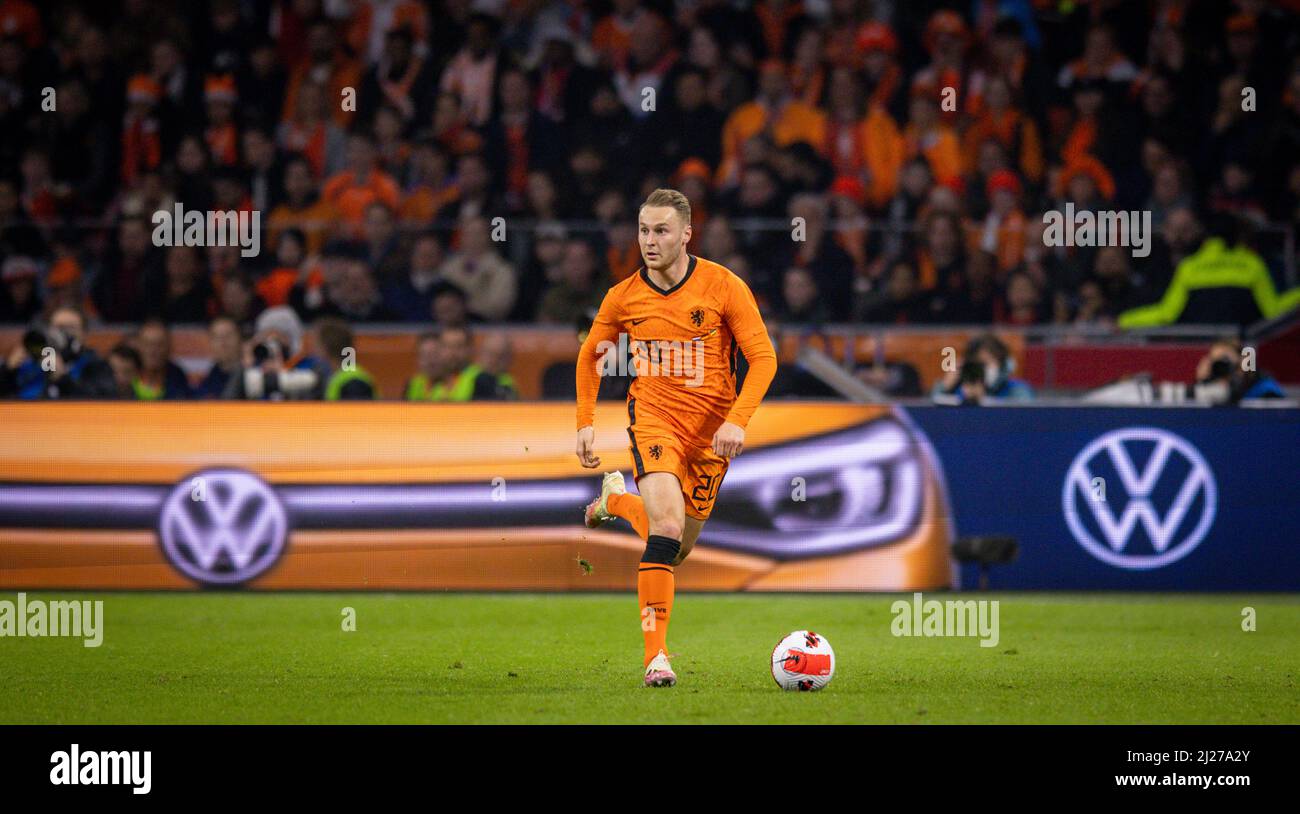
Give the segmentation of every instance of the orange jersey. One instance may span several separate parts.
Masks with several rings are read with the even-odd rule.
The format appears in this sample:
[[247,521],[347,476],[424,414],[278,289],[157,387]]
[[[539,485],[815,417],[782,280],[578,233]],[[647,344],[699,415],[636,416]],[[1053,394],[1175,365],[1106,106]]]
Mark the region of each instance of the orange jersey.
[[[577,369],[577,428],[592,424],[602,359],[611,348],[619,355],[625,347],[632,355],[636,377],[630,388],[629,399],[635,403],[638,417],[652,418],[681,438],[707,443],[724,420],[745,427],[776,372],[776,355],[748,285],[722,265],[689,254],[687,273],[672,289],[664,290],[653,283],[644,267],[608,291],[579,354]],[[743,352],[750,367],[741,394],[736,393],[736,351]]]

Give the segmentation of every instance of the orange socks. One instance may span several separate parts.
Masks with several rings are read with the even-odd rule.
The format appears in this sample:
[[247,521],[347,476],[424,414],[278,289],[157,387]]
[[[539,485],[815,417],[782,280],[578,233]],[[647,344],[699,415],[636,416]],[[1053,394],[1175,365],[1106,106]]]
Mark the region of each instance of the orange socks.
[[671,563],[680,550],[680,541],[663,535],[650,535],[647,540],[646,548],[638,568],[638,596],[645,649],[645,666],[662,650],[667,654],[666,637],[673,603],[675,587],[674,569]]
[[638,567],[638,596],[645,649],[643,666],[648,664],[661,650],[667,652],[666,638],[674,597],[675,582],[673,566],[650,562],[641,562]]
[[628,521],[642,541],[648,539],[648,518],[645,511],[643,500],[639,495],[629,493],[609,495],[606,504],[607,510],[612,514]]

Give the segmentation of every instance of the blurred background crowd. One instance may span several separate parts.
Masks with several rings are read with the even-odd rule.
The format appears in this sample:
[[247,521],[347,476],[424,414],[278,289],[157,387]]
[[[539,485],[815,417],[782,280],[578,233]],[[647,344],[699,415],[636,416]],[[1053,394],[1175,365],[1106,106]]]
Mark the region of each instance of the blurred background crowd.
[[[167,392],[144,338],[184,323],[231,335],[228,366],[295,357],[294,334],[330,347],[359,325],[402,323],[442,338],[480,323],[581,325],[607,289],[639,268],[636,206],[656,186],[680,188],[693,202],[694,251],[745,277],[772,324],[1053,325],[1249,324],[1295,305],[1295,229],[1300,220],[1300,2],[1249,0],[756,0],[193,0],[0,0],[0,323],[53,325],[60,308],[69,323],[130,325],[116,363],[150,368],[144,398]],[[261,254],[243,258],[238,247],[156,246],[152,214],[178,203],[191,210],[245,210],[261,214]],[[1124,247],[1044,246],[1042,213],[1073,209],[1150,211],[1155,237],[1145,258]],[[0,387],[37,397],[50,377],[18,382],[18,366],[36,359],[15,346]],[[189,380],[184,391],[219,395],[234,384]],[[1223,279],[1176,280],[1180,266]]]

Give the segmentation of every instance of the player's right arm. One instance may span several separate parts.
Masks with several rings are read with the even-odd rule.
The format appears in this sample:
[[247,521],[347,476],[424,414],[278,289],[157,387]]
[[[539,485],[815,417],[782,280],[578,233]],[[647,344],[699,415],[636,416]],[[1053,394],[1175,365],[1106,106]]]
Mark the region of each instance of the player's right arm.
[[616,346],[621,324],[619,304],[613,288],[606,295],[578,355],[576,370],[577,418],[577,435],[575,452],[584,468],[597,468],[601,461],[594,453],[594,410],[600,382],[602,358],[611,346]]

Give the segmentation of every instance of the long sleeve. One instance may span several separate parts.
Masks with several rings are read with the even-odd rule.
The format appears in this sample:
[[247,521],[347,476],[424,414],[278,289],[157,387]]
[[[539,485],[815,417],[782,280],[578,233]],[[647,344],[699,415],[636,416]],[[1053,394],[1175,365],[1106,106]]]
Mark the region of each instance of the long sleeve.
[[776,354],[751,291],[739,278],[734,278],[732,292],[728,301],[726,319],[739,348],[743,352],[749,367],[744,383],[729,413],[727,421],[745,427],[765,394],[775,375],[777,368]]
[[617,343],[620,326],[619,307],[612,289],[606,295],[578,355],[576,367],[577,429],[592,425],[600,380],[600,366],[604,355],[610,347],[610,343]]

